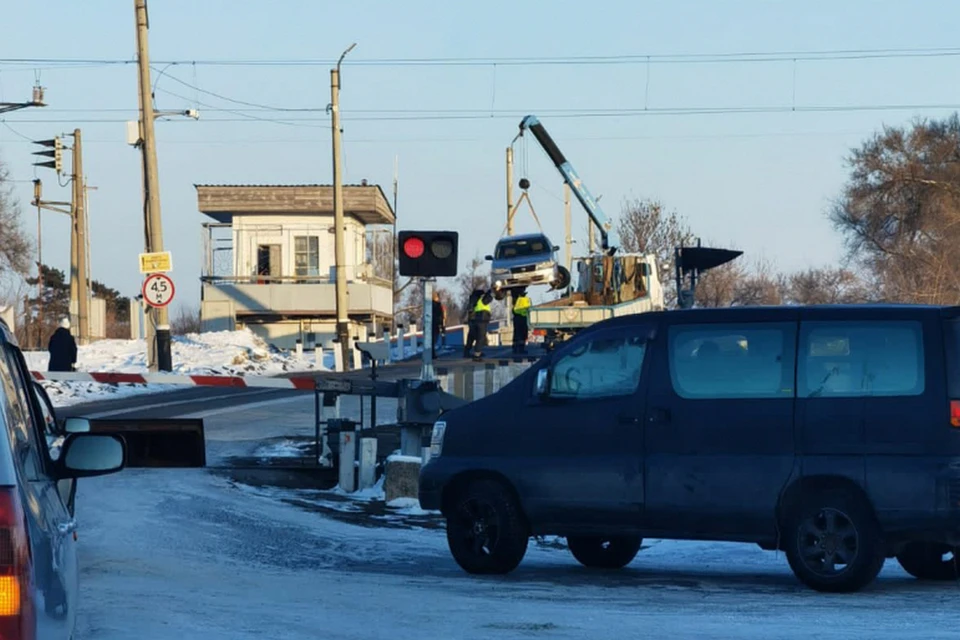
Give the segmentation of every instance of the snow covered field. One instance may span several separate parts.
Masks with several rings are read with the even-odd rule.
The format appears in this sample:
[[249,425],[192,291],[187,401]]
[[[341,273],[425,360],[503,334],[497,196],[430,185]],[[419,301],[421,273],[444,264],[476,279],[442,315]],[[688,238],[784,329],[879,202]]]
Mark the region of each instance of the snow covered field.
[[[562,544],[532,545],[522,566],[510,576],[481,578],[465,575],[450,558],[442,528],[427,526],[414,510],[394,509],[389,516],[360,519],[355,514],[376,497],[372,491],[362,500],[346,500],[335,492],[250,487],[207,470],[128,470],[113,476],[80,480],[77,504],[82,597],[78,612],[78,640],[261,639],[508,639],[541,638],[601,640],[627,638],[755,639],[866,638],[885,640],[957,638],[960,586],[953,584],[923,585],[908,576],[890,561],[873,587],[856,595],[820,595],[797,584],[783,556],[748,545],[650,540],[628,569],[608,574],[579,567]],[[293,455],[295,439],[311,433],[311,399],[296,397],[250,406],[195,413],[204,418],[211,466],[237,455]],[[344,415],[356,414],[355,399],[345,399]]]
[[[292,353],[282,352],[269,346],[249,330],[212,332],[173,337],[172,345],[173,373],[189,375],[272,375],[294,371],[307,371],[332,368],[332,354],[327,354],[328,362],[321,362],[318,368],[314,353],[305,353],[300,360]],[[79,347],[77,369],[81,371],[121,373],[147,373],[146,346],[144,340],[103,340]],[[59,406],[146,393],[154,393],[173,390],[179,387],[160,385],[107,385],[95,383],[60,382],[44,381],[53,403]],[[25,352],[26,361],[33,371],[46,372],[49,356],[47,352]]]

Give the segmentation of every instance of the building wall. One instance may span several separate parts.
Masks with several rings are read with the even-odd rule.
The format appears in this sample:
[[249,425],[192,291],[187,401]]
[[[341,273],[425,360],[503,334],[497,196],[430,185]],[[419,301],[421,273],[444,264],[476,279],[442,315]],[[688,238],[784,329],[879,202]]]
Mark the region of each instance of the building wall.
[[[293,277],[297,275],[295,265],[296,237],[315,237],[318,250],[318,278],[334,278],[335,250],[333,228],[333,216],[323,215],[271,215],[235,215],[233,221],[234,276],[257,276],[258,250],[259,245],[278,245],[280,252],[280,277]],[[348,280],[355,280],[363,271],[356,268],[366,262],[366,231],[364,226],[352,218],[346,218],[345,255]]]

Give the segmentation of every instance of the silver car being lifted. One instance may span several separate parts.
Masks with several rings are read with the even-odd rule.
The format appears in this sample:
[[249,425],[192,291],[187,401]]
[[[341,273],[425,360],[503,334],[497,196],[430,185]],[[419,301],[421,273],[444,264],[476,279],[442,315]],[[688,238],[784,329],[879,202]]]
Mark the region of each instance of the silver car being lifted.
[[563,289],[570,285],[570,272],[556,261],[556,252],[560,250],[543,233],[508,236],[501,238],[496,247],[493,255],[486,256],[487,260],[492,261],[491,274],[496,292],[514,288],[540,284],[549,285],[554,289]]

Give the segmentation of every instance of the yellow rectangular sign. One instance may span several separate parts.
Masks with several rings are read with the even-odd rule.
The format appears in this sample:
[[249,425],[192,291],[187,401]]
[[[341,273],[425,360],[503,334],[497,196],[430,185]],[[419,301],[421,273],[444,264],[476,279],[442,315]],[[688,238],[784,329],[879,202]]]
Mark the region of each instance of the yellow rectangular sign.
[[143,274],[156,273],[163,273],[172,271],[172,257],[169,251],[164,252],[144,253],[140,254],[140,272]]

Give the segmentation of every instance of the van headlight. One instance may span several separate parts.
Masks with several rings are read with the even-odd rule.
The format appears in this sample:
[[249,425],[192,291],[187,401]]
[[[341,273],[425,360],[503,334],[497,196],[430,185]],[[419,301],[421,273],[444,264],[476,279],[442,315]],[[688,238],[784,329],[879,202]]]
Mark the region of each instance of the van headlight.
[[537,263],[536,268],[538,270],[550,269],[554,266],[554,262],[540,262],[542,263]]
[[434,423],[431,439],[430,453],[431,457],[438,457],[441,455],[446,425],[445,421],[439,421]]

